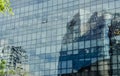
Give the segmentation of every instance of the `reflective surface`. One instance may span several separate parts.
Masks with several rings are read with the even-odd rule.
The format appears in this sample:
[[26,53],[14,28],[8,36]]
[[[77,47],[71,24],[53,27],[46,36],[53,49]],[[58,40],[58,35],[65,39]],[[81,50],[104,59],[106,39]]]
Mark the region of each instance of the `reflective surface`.
[[[114,53],[110,51],[116,50],[112,47],[114,43],[113,40],[119,41],[119,34],[117,35],[111,35],[110,32],[110,28],[108,27],[115,25],[115,26],[119,26],[120,17],[119,12],[120,14],[120,0],[11,0],[12,6],[14,10],[13,10],[15,14],[14,16],[5,16],[1,15],[0,24],[0,38],[1,46],[7,45],[14,46],[20,46],[24,48],[27,52],[29,60],[25,66],[28,70],[29,71],[31,76],[90,76],[119,76],[119,62],[119,53],[112,54]],[[115,46],[113,47],[118,47],[119,45]],[[120,48],[116,48],[117,51]]]

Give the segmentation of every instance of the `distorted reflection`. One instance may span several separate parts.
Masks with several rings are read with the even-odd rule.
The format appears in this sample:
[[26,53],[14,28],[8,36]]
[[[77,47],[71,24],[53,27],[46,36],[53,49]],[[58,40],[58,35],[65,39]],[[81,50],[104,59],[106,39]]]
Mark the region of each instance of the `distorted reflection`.
[[[82,23],[82,20],[80,16],[81,16],[79,12],[76,14],[74,16],[71,21],[67,23],[67,28],[66,26],[67,32],[64,36],[62,42],[61,53],[60,51],[59,65],[58,69],[60,69],[58,73],[59,73],[60,76],[89,76],[87,75],[96,76],[110,76],[110,73],[111,69],[116,68],[109,65],[109,64],[114,62],[116,62],[110,59],[114,58],[112,59],[118,59],[114,57],[116,56],[111,55],[114,53],[112,52],[111,54],[110,51],[115,51],[114,47],[116,46],[117,50],[120,48],[117,48],[119,45],[119,41],[117,44],[117,45],[112,41],[118,41],[117,39],[115,38],[119,37],[119,31],[115,31],[115,30],[119,30],[119,19],[120,17],[118,13],[113,14],[105,11],[101,11],[103,12],[94,12],[87,21],[86,23]],[[66,69],[69,70],[69,68],[65,66],[68,65],[72,65],[72,70],[70,71],[64,71],[64,68],[68,68]],[[68,48],[68,51],[64,51],[64,47],[67,46],[66,48]],[[105,71],[106,69],[105,74],[102,73],[104,68]],[[108,27],[114,27],[109,31],[110,28]],[[110,46],[113,46],[112,48],[110,50]],[[72,61],[69,63],[67,63],[67,61]],[[70,52],[72,48],[72,52],[70,54]],[[66,55],[62,55],[65,54],[65,53],[67,52],[67,54]],[[117,33],[117,36],[114,34]],[[104,66],[105,68],[102,67]],[[107,65],[104,65],[105,64]]]

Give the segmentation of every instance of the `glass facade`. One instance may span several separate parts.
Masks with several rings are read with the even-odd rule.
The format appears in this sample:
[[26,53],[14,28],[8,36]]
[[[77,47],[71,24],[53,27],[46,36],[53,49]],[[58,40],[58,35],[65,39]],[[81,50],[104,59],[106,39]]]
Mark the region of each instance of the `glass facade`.
[[120,41],[119,43],[120,37],[120,0],[11,0],[12,5],[15,15],[13,16],[5,15],[7,16],[1,15],[0,18],[0,47],[7,45],[12,46],[19,46],[26,50],[27,52],[28,58],[28,62],[24,65],[27,69],[27,71],[29,71],[30,76],[120,76],[120,58],[119,60],[120,55],[119,51]]

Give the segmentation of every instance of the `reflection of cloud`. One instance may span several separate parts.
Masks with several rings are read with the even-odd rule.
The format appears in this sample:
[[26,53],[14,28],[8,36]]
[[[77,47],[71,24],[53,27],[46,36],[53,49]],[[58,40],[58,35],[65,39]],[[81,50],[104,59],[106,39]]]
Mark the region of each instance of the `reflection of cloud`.
[[88,30],[88,26],[87,28],[88,23],[87,25],[86,23],[90,17],[91,16],[89,11],[82,9],[80,9],[79,13],[80,11],[80,18],[81,22],[80,29],[80,34],[81,36],[85,34]]
[[104,15],[104,18],[107,19],[111,19],[112,17],[112,15],[108,13]]
[[[81,27],[80,27],[80,31],[81,33],[80,34],[81,36],[84,35],[89,32],[89,30],[94,29],[96,27],[100,25],[102,25],[105,24],[103,22],[105,20],[106,23],[110,23],[110,19],[112,19],[112,14],[107,12],[107,11],[103,11],[103,12],[94,12],[94,13],[91,13],[87,11],[87,13],[90,13],[87,15],[85,14],[85,15],[81,15],[82,17],[81,17],[81,25],[80,25]],[[82,10],[81,13],[83,13],[86,12],[85,10]],[[92,24],[90,25],[90,24]],[[85,20],[84,20],[85,19]],[[91,26],[92,25],[92,26]]]
[[80,15],[85,15],[90,13],[88,10],[80,9],[79,13],[80,11]]

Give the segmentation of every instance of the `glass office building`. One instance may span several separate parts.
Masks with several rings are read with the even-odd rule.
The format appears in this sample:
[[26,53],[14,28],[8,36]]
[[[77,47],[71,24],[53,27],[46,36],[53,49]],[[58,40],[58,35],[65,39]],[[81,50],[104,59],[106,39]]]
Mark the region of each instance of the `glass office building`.
[[27,51],[28,58],[28,62],[26,62],[25,66],[29,72],[30,76],[120,76],[120,51],[119,53],[120,39],[120,0],[11,0],[12,7],[15,14],[14,16],[6,15],[6,16],[1,14],[0,19],[0,46],[7,46],[5,45],[14,46],[20,46]]

